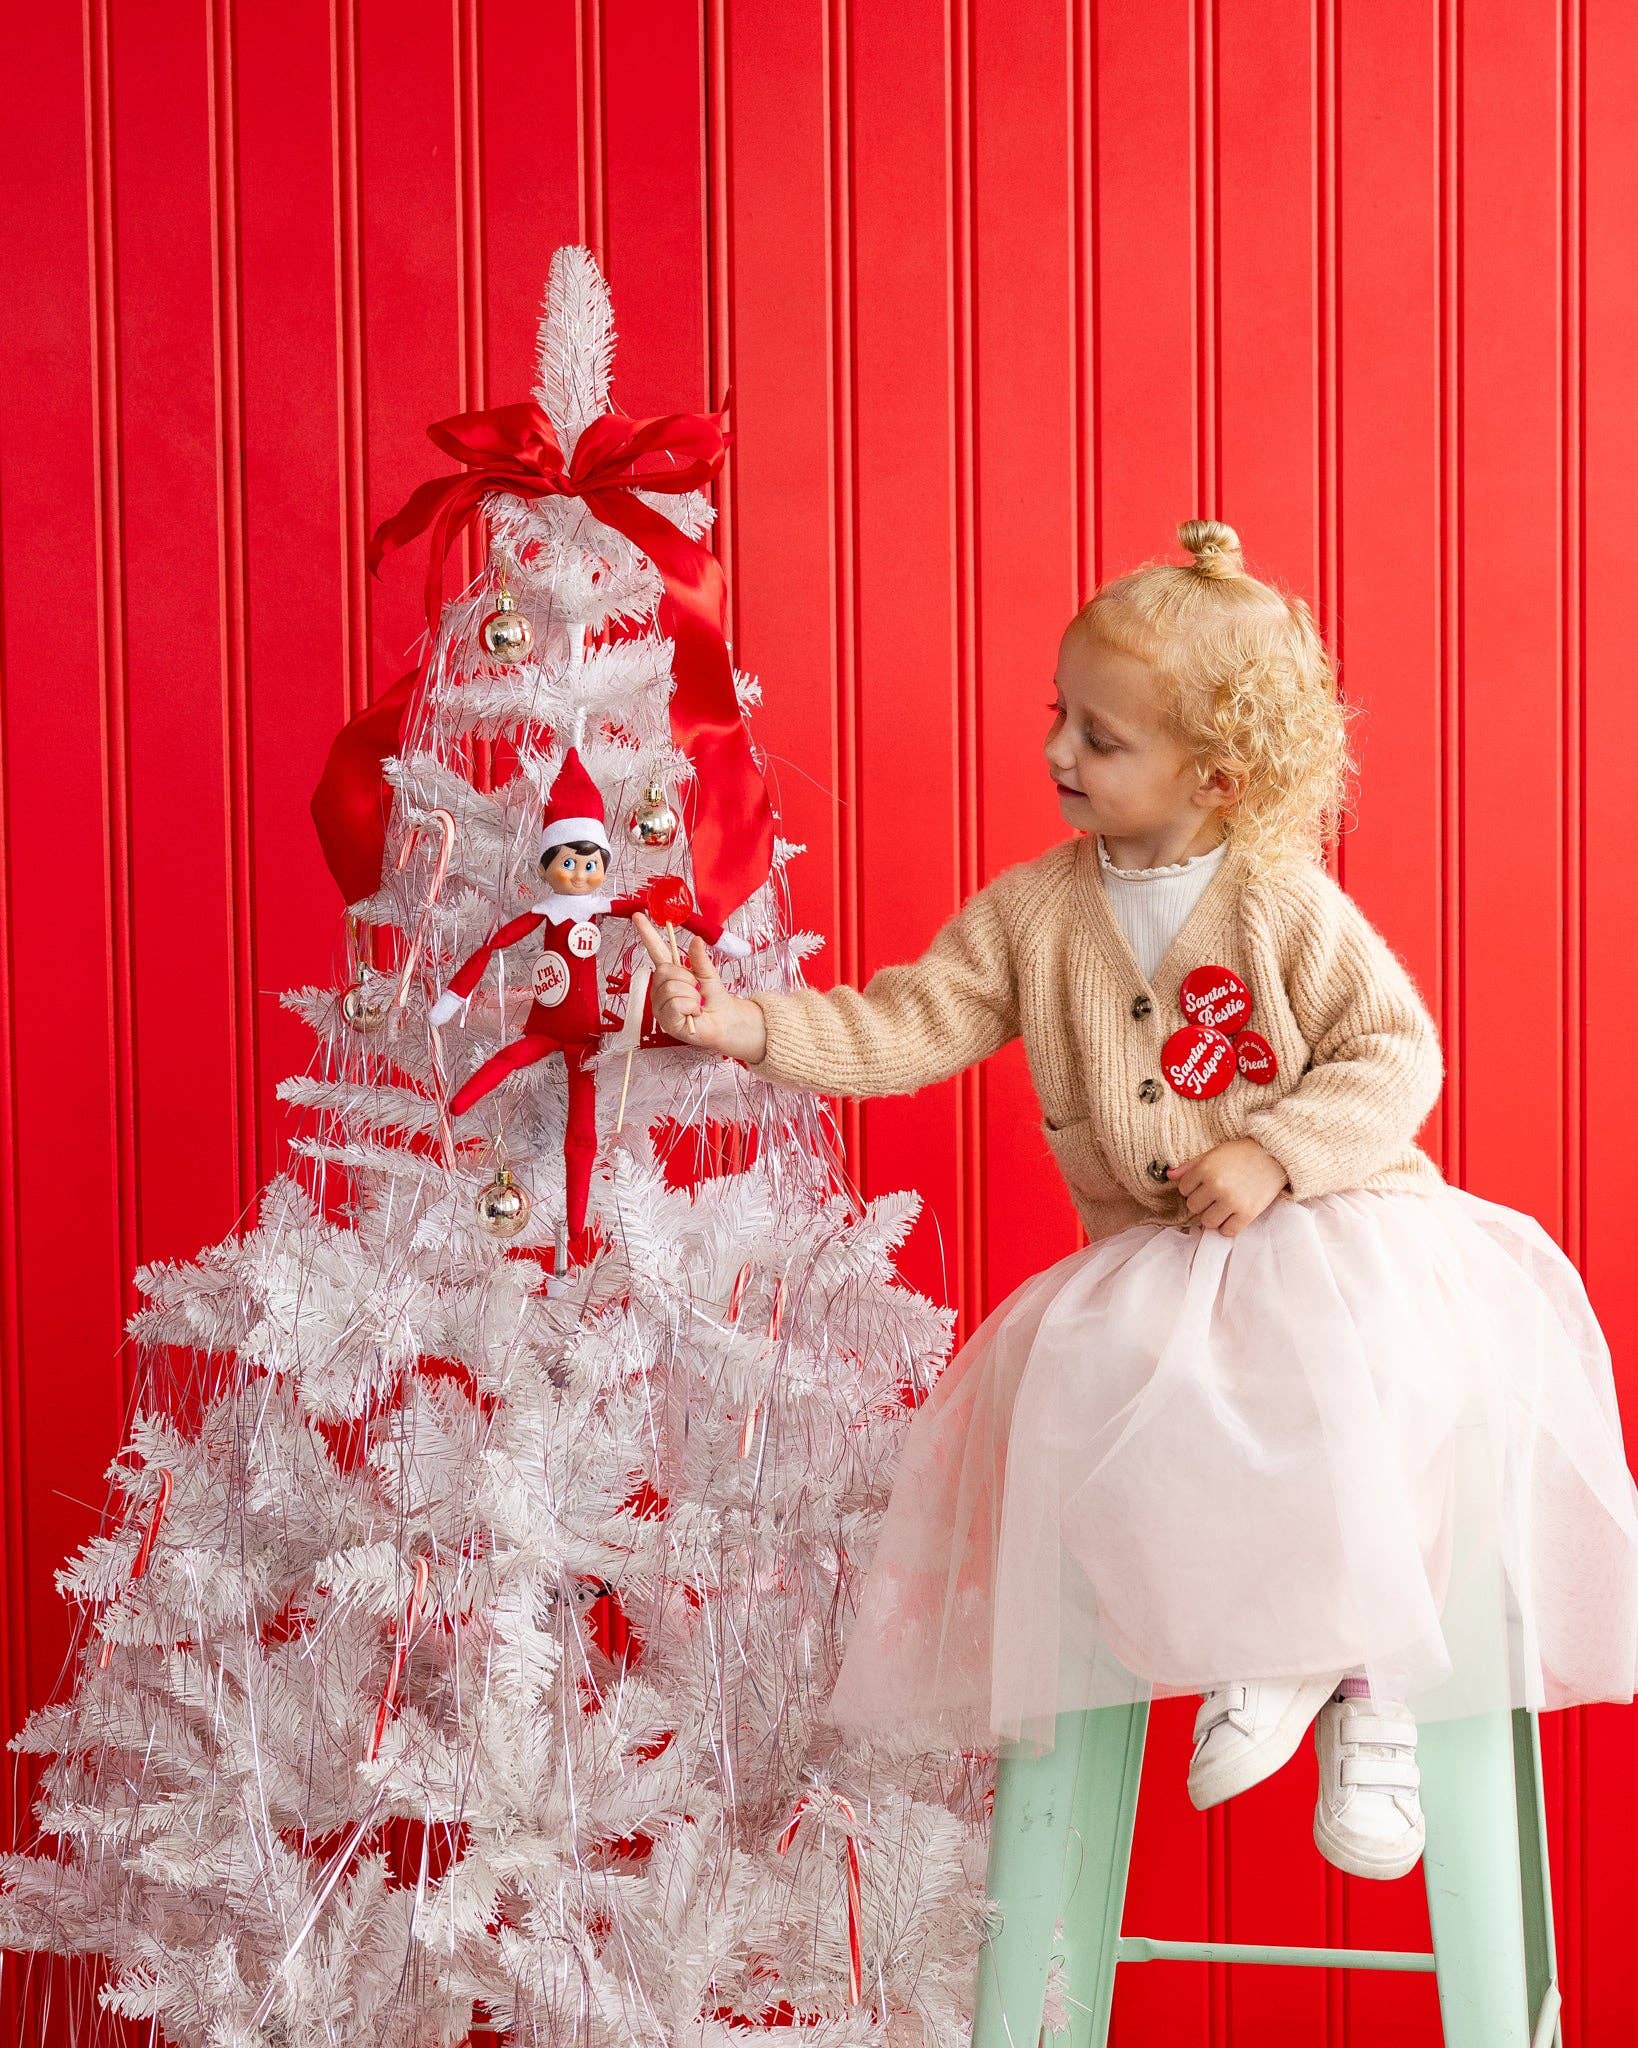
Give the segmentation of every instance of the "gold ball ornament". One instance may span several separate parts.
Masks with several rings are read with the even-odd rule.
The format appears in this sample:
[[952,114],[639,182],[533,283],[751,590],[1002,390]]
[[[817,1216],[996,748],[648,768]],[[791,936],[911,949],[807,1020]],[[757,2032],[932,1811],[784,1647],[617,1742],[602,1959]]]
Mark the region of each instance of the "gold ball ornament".
[[657,781],[650,781],[628,824],[628,833],[632,842],[642,848],[656,850],[667,848],[673,844],[679,828],[679,818],[667,799],[663,785]]
[[480,1225],[489,1235],[507,1240],[520,1233],[528,1222],[532,1204],[527,1190],[513,1179],[510,1169],[502,1166],[493,1179],[477,1196],[476,1205]]
[[527,658],[534,644],[531,622],[518,608],[515,599],[504,588],[498,597],[496,609],[484,618],[480,630],[482,644],[490,657],[507,664],[516,664]]
[[392,1008],[392,996],[388,986],[380,982],[367,983],[362,980],[348,987],[341,999],[341,1009],[344,1020],[354,1030],[364,1035],[377,1033],[387,1024]]

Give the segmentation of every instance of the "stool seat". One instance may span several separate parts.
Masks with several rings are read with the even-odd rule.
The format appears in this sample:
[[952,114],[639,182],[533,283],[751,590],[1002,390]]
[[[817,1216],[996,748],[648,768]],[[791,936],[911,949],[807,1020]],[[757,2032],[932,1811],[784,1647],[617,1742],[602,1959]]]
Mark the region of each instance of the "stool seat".
[[1562,2048],[1538,1729],[1534,1713],[1516,1711],[1428,1723],[1418,1731],[1418,1753],[1427,1837],[1422,1861],[1434,1947],[1426,1952],[1186,1941],[1120,1932],[1149,1707],[1141,1703],[1058,1715],[1054,1749],[1036,1756],[1033,1744],[1003,1743],[998,1757],[988,1868],[989,1929],[979,1947],[972,2048],[1036,2048],[1050,1967],[1061,1956],[1070,2021],[1069,2048],[1105,2048],[1117,1965],[1169,1960],[1436,1973],[1445,2048]]

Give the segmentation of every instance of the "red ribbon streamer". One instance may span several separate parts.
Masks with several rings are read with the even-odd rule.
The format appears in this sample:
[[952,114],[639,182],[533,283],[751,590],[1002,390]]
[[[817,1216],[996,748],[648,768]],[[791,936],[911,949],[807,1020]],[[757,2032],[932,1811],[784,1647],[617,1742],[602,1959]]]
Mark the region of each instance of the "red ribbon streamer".
[[[846,1836],[847,1879],[846,1884],[849,1955],[850,2003],[857,2006],[862,2000],[862,1966],[860,1861],[857,1840],[851,1832]],[[776,1852],[782,1856],[789,1850],[805,1811],[818,1809],[818,1801],[813,1793],[805,1793],[798,1799],[789,1821],[776,1844]],[[844,1796],[831,1792],[829,1799],[849,1823],[856,1824],[856,1810]]]
[[[674,645],[671,734],[696,771],[682,798],[698,903],[704,915],[719,923],[765,881],[772,867],[772,808],[737,704],[726,640],[726,586],[716,556],[635,492],[676,494],[700,488],[719,472],[727,448],[720,412],[633,419],[614,413],[597,416],[582,431],[567,463],[547,413],[534,400],[460,414],[434,423],[426,430],[435,444],[468,466],[463,472],[429,480],[375,530],[366,558],[375,574],[386,553],[429,531],[425,610],[434,633],[441,608],[443,564],[455,542],[493,492],[523,497],[576,496],[596,518],[631,540],[652,562],[664,585],[658,624]],[[376,789],[368,788],[368,751],[379,735],[372,727],[325,785],[321,834],[340,831],[343,866],[356,845],[359,872],[379,875],[370,805],[379,802],[379,754]]]
[[[149,1522],[141,1539],[130,1575],[130,1583],[139,1580],[146,1572],[172,1490],[173,1479],[170,1469],[161,1468],[159,1487]],[[112,1639],[105,1638],[99,1654],[98,1664],[100,1669],[106,1669],[111,1661],[113,1646]]]

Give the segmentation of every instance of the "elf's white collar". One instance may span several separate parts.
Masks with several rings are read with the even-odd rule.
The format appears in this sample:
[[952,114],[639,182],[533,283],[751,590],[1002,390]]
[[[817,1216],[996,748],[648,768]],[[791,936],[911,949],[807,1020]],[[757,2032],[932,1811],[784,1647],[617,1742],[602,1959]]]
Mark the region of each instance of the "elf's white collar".
[[547,898],[531,904],[529,908],[532,913],[542,914],[555,924],[567,921],[578,921],[595,915],[608,914],[612,907],[612,897],[602,891],[577,895],[554,893]]

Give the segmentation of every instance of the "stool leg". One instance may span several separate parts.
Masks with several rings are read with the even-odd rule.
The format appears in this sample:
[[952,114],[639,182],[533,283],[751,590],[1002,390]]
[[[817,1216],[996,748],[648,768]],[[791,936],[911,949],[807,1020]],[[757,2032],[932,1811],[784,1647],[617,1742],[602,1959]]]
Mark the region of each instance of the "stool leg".
[[1534,1713],[1518,1709],[1512,1715],[1525,1947],[1529,2008],[1535,2025],[1549,1998],[1554,2010],[1546,2032],[1540,2036],[1539,2048],[1562,2048],[1562,2031],[1557,2020],[1558,1992],[1556,1954],[1538,1721]]
[[1110,2020],[1116,1965],[1149,1709],[1146,1703],[1089,1712],[1073,1799],[1063,1907],[1070,2048],[1105,2048]]
[[1427,1723],[1418,1734],[1422,1802],[1427,1824],[1424,1872],[1433,1937],[1445,2048],[1530,2048],[1530,2040],[1512,1718],[1506,1710],[1486,1715]]
[[[1105,1976],[1112,1981],[1121,1899],[1115,1896],[1105,1958],[1098,1947],[1110,1909],[1093,1901],[1124,1889],[1125,1847],[1116,1858],[1108,1840],[1086,1837],[1090,1828],[1105,1829],[1125,1811],[1125,1842],[1128,1846],[1146,1707],[1070,1712],[1057,1716],[1054,1749],[1037,1758],[1028,1744],[1002,1744],[998,1759],[986,1888],[999,1922],[979,1945],[972,2048],[1036,2048],[1055,1928],[1064,1897],[1066,1847],[1072,1859],[1071,1875],[1084,1889],[1076,1921],[1090,1913],[1094,1923],[1086,1943],[1073,1944],[1085,1957],[1077,1975],[1095,1989]],[[1087,1839],[1084,1871],[1082,1837]]]

